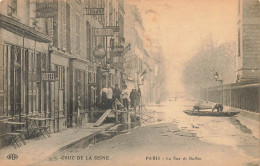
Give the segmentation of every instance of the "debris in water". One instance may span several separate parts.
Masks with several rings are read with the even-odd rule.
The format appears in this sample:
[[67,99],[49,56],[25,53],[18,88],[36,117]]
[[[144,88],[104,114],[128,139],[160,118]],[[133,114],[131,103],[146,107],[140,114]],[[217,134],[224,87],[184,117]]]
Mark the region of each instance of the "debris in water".
[[198,128],[200,127],[196,126],[192,125],[192,128]]
[[170,136],[168,135],[161,135],[164,136]]

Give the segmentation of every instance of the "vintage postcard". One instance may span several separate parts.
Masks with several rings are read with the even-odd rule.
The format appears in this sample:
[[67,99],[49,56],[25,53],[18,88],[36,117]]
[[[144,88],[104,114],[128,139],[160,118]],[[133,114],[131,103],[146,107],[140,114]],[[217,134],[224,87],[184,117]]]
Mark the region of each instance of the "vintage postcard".
[[260,102],[260,0],[0,0],[0,166],[81,166],[85,165],[110,166],[174,166],[260,166]]

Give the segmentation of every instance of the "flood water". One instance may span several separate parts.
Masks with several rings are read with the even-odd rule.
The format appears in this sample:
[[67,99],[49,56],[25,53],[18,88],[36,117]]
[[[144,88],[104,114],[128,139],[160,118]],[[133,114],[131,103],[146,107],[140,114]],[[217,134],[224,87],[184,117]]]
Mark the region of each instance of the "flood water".
[[[209,165],[255,166],[259,165],[259,140],[252,135],[251,131],[244,126],[234,117],[208,117],[190,116],[184,113],[183,110],[191,109],[194,101],[180,99],[176,101],[170,101],[164,102],[158,105],[153,105],[146,107],[147,111],[143,111],[147,118],[143,124],[132,129],[125,130],[120,130],[113,134],[108,134],[106,138],[102,137],[100,141],[94,142],[90,140],[82,145],[73,148],[60,156],[57,160],[66,164],[90,165],[94,164],[101,165],[186,165]],[[83,161],[76,161],[63,158],[67,156],[84,156]],[[46,161],[42,164],[55,165],[56,161]],[[125,129],[127,127],[121,127],[121,129]]]

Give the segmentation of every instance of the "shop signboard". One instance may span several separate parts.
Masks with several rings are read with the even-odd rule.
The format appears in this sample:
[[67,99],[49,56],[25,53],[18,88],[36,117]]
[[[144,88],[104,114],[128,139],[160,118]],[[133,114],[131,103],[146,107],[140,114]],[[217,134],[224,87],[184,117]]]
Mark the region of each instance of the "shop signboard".
[[85,15],[104,15],[104,8],[85,8],[86,12]]
[[114,33],[113,29],[105,28],[95,28],[94,31],[94,35],[97,36],[112,36]]
[[109,29],[113,29],[114,32],[119,32],[119,26],[106,26],[103,28]]
[[115,46],[113,50],[113,51],[118,52],[123,52],[124,50],[124,46],[120,46],[122,45],[118,46]]
[[94,57],[100,59],[105,57],[106,56],[106,52],[103,46],[102,45],[98,45],[94,50],[93,53]]
[[111,69],[110,68],[109,73],[115,75],[115,69]]
[[58,3],[56,2],[36,2],[36,18],[52,18],[57,16],[58,12],[57,13],[58,9]]
[[110,51],[112,57],[113,56],[123,56],[126,52],[130,50],[131,46],[130,42],[127,46],[127,47],[124,48],[123,46],[115,46],[113,50]]

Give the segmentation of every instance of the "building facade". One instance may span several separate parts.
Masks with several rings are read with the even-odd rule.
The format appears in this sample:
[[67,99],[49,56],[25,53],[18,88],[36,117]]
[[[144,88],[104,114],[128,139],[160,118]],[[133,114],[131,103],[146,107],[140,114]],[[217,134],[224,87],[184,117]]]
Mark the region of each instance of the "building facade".
[[260,4],[259,0],[238,0],[238,38],[237,65],[237,80],[240,81],[247,81],[252,80],[259,79],[260,73],[259,67],[260,61]]
[[[144,102],[152,102],[154,95],[152,89],[155,85],[155,79],[156,63],[149,55],[146,51],[143,45],[144,35],[143,37],[144,30],[140,14],[135,6],[125,4],[124,0],[26,0],[22,1],[16,0],[2,0],[0,3],[0,64],[0,120],[12,119],[16,121],[26,122],[26,127],[30,127],[30,118],[34,117],[49,118],[48,125],[50,125],[51,132],[58,132],[74,126],[79,125],[79,120],[87,122],[94,122],[93,113],[99,109],[100,97],[101,89],[105,87],[114,87],[117,83],[122,90],[124,85],[129,85],[128,90],[141,88]],[[6,129],[4,125],[0,125],[0,131],[7,131],[12,129]],[[4,143],[0,137],[0,144]]]
[[1,81],[0,85],[1,91],[1,111],[1,117],[32,114],[36,112],[42,114],[47,114],[48,110],[48,100],[44,100],[48,98],[49,88],[49,83],[42,81],[39,74],[50,70],[50,49],[49,45],[53,39],[45,33],[46,28],[44,26],[44,20],[38,20],[38,26],[35,20],[29,18],[35,18],[35,13],[31,12],[34,5],[28,1],[24,2],[12,0],[9,1],[1,1],[0,8],[1,6],[0,19],[0,26],[1,62]]
[[217,103],[221,103],[223,99],[223,104],[232,107],[254,112],[259,113],[260,108],[259,101],[259,90],[260,85],[259,80],[260,72],[259,68],[260,58],[260,4],[259,0],[238,0],[238,22],[237,49],[236,66],[237,78],[236,83],[229,84],[223,85],[223,91],[220,86],[216,87],[204,88],[199,91],[197,97],[210,101]]
[[[51,131],[57,132],[76,125],[77,117],[81,116],[83,120],[91,120],[91,111],[95,110],[98,104],[99,94],[100,90],[105,86],[117,84],[121,84],[121,72],[122,68],[116,66],[112,66],[110,71],[101,72],[101,77],[97,76],[99,71],[106,69],[108,62],[114,64],[118,61],[122,61],[122,57],[111,51],[111,45],[110,41],[114,40],[114,47],[120,46],[124,44],[124,0],[77,0],[73,1],[67,0],[53,0],[49,1],[39,0],[28,0],[24,1],[12,0],[3,0],[0,3],[0,40],[1,47],[0,56],[1,59],[0,108],[1,119],[9,117],[17,117],[21,120],[23,116],[38,116],[51,118]],[[96,29],[121,27],[110,35],[101,35],[96,32]],[[107,51],[104,57],[96,57],[93,52],[99,46]],[[103,14],[88,13],[87,9],[94,9],[99,8],[104,10]]]

